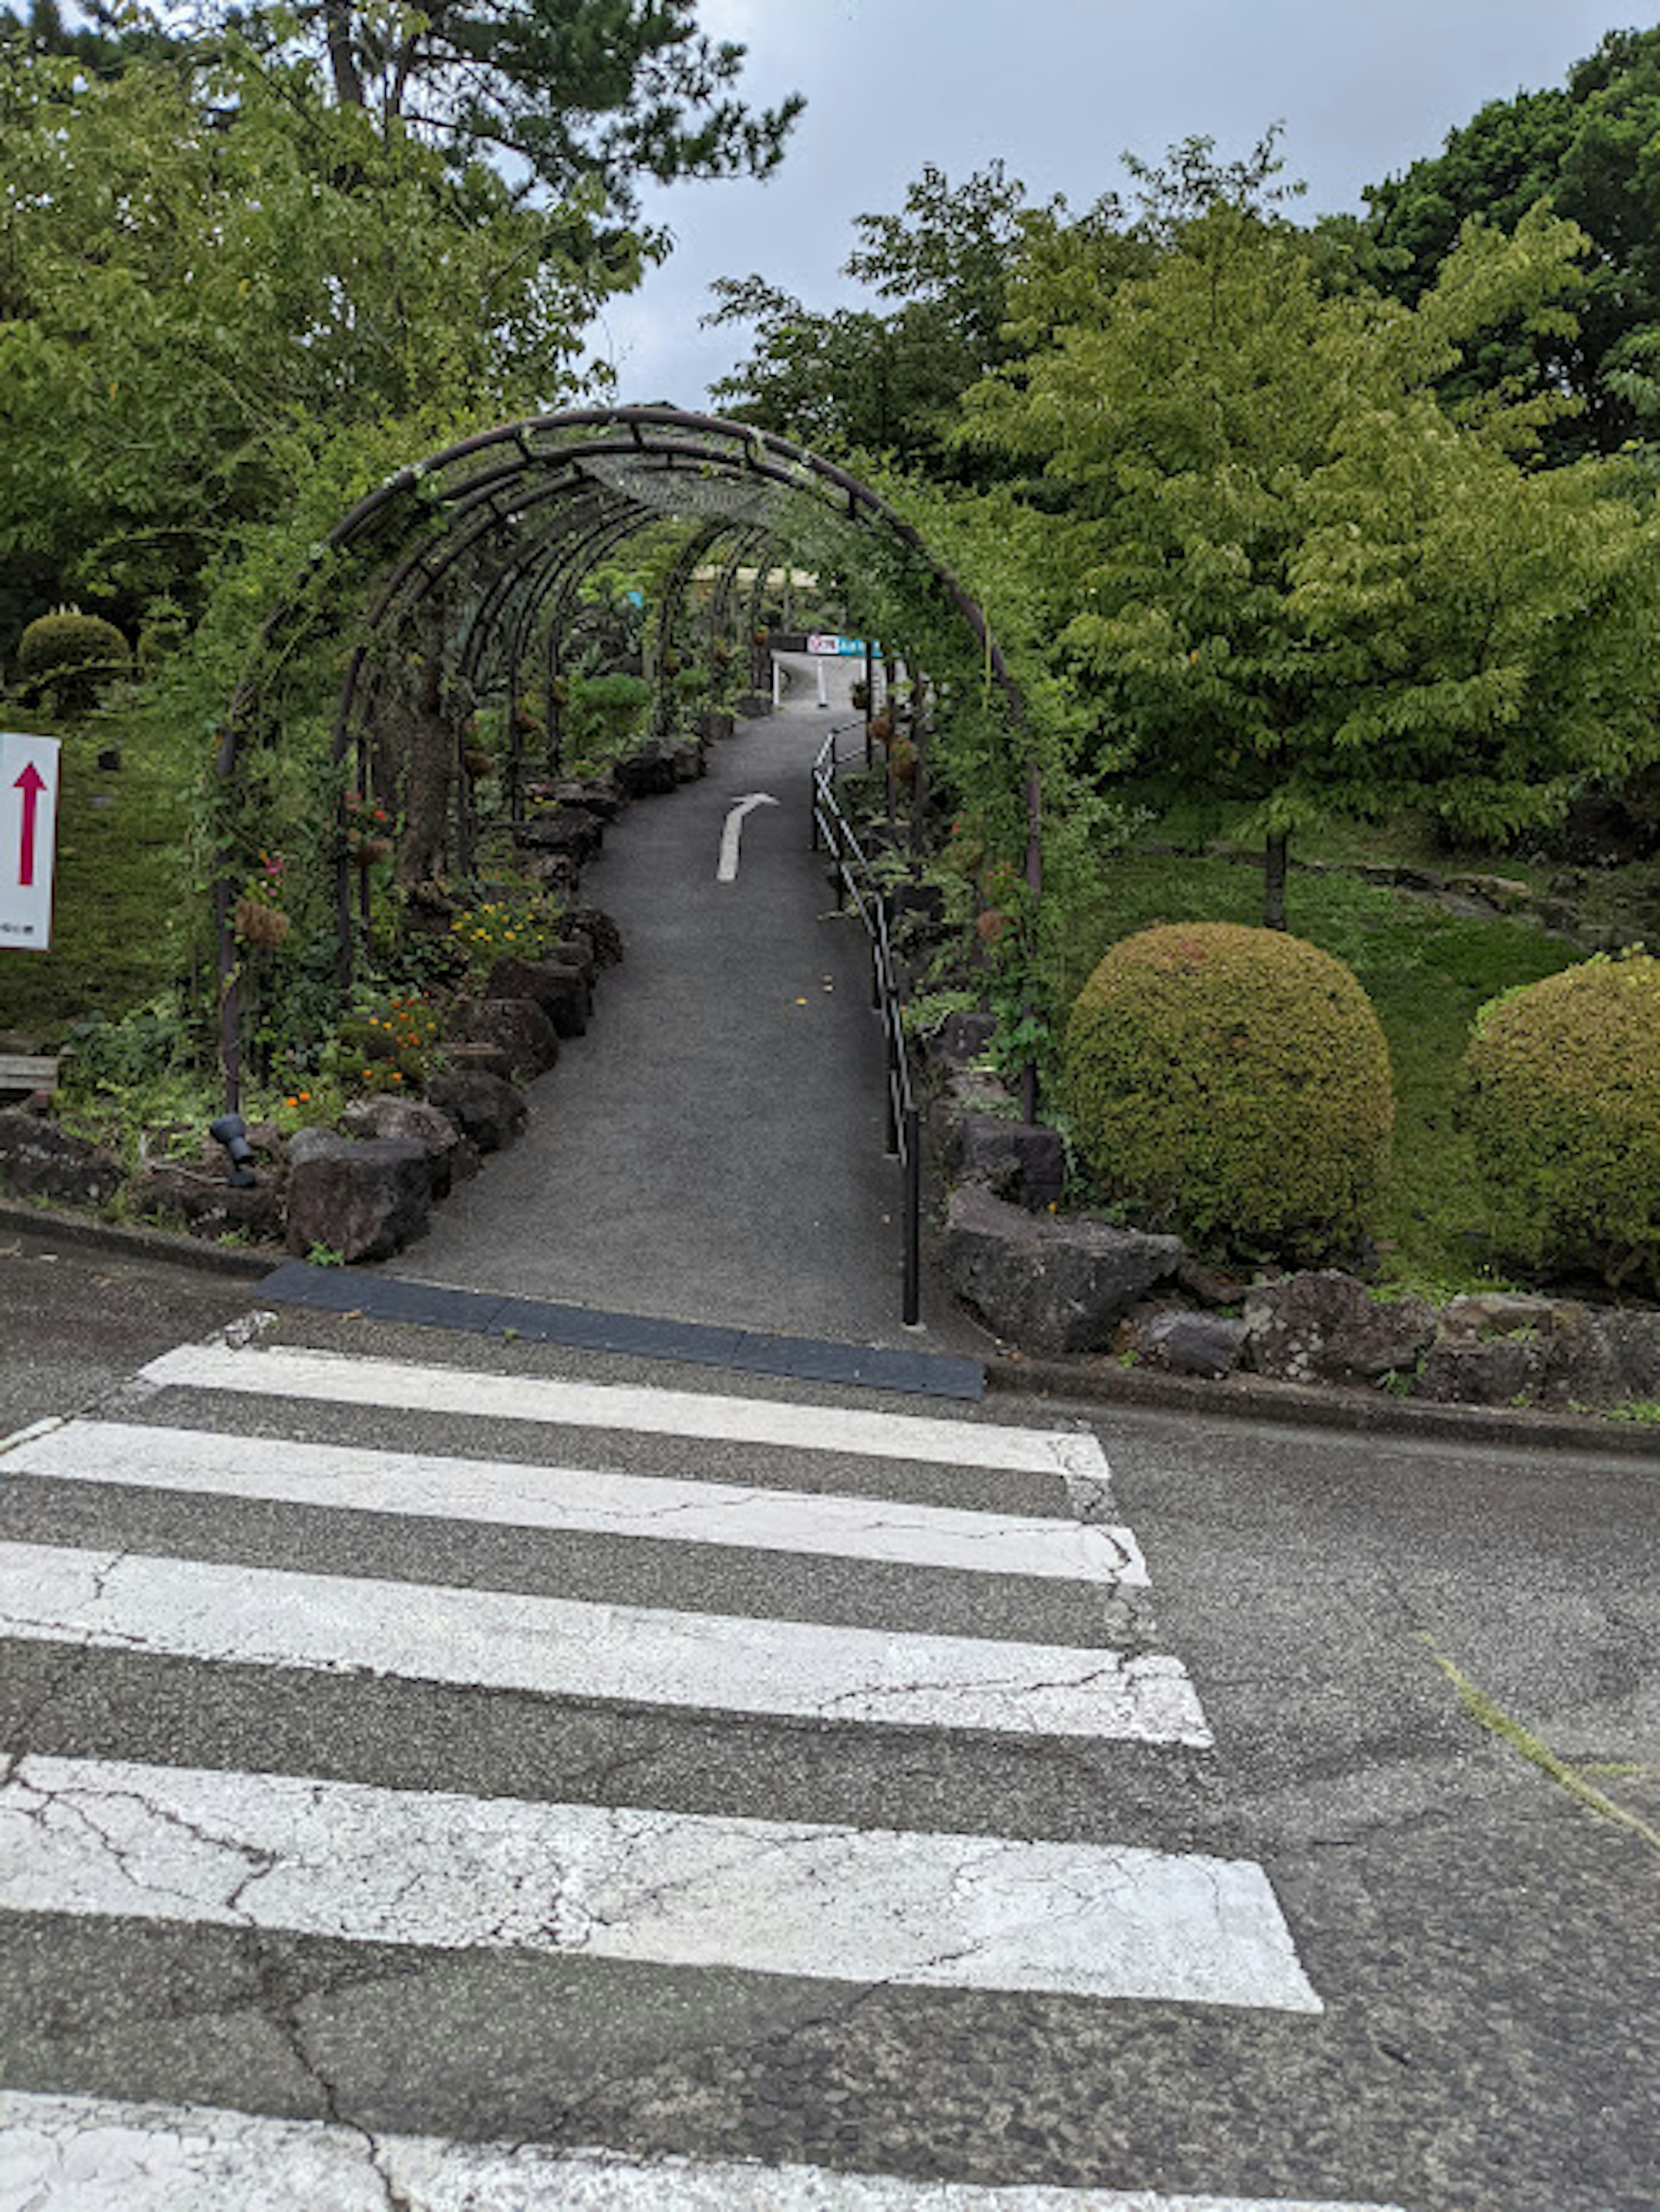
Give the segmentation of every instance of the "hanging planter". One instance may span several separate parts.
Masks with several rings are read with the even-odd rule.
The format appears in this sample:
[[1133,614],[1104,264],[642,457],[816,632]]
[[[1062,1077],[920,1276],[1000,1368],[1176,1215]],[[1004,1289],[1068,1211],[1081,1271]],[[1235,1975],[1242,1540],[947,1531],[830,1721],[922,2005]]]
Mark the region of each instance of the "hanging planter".
[[283,942],[292,928],[292,918],[286,911],[246,895],[236,902],[232,919],[234,933],[240,940],[256,951],[273,951]]
[[349,833],[348,844],[350,855],[356,865],[365,872],[390,857],[393,849],[392,839],[382,836],[353,831]]

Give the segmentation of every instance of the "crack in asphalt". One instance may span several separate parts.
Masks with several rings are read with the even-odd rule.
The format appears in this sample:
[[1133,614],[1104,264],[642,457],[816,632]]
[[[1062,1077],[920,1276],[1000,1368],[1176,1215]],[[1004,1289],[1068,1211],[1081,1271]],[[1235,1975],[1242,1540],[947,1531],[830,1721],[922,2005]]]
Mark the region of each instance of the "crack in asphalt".
[[288,1987],[281,1950],[255,1936],[255,1964],[265,2016],[283,2040],[301,2072],[314,2086],[329,2123],[362,2139],[368,2164],[383,2193],[387,2212],[421,2212],[421,2207],[398,2187],[379,2136],[368,2124],[354,2118],[343,2105],[341,2093],[311,2047],[299,2010],[307,1997]]

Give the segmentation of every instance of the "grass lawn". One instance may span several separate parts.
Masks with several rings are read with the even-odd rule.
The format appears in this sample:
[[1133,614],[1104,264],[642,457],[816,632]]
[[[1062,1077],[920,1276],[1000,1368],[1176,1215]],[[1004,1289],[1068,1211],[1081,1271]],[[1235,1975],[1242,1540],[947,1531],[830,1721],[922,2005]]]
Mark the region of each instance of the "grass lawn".
[[[1306,873],[1293,870],[1288,888],[1287,926],[1348,964],[1371,997],[1389,1039],[1397,1097],[1394,1175],[1380,1233],[1385,1279],[1441,1295],[1490,1283],[1479,1239],[1481,1213],[1469,1144],[1456,1124],[1457,1068],[1477,1007],[1502,991],[1553,974],[1583,957],[1573,946],[1524,922],[1459,917],[1420,897],[1340,873]],[[1078,933],[1075,969],[1066,977],[1069,998],[1109,944],[1152,923],[1200,920],[1261,923],[1261,870],[1218,857],[1189,858],[1133,849],[1113,866],[1106,903]],[[1302,857],[1419,860],[1408,840],[1374,836],[1365,852],[1310,842]],[[1461,862],[1441,856],[1433,863],[1441,873],[1481,861]],[[1148,840],[1171,840],[1168,821],[1148,833]],[[1507,876],[1522,872],[1489,860],[1484,865]]]
[[[94,1010],[113,1018],[176,981],[182,961],[190,902],[180,844],[186,815],[177,763],[143,757],[113,723],[95,717],[76,730],[0,702],[0,726],[22,733],[58,736],[63,741],[53,936],[47,952],[0,950],[0,1030],[20,1030],[42,1048],[57,1049],[75,1022]],[[111,745],[122,747],[124,765],[117,771],[99,771],[97,756]]]

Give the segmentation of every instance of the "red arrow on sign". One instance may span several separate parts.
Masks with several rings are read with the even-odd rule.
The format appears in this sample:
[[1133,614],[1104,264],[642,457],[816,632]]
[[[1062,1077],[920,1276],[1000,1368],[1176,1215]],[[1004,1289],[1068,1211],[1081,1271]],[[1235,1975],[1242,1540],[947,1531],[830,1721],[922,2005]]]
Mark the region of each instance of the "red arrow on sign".
[[48,787],[32,762],[28,763],[15,783],[22,793],[21,838],[18,882],[21,887],[31,887],[34,879],[35,846],[35,817],[40,795]]

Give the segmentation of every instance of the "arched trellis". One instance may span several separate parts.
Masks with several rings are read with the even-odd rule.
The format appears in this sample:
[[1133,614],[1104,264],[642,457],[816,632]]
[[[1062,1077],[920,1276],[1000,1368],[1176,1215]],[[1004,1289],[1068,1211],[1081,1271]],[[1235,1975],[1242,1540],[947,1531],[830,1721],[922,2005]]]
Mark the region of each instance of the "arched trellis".
[[[892,505],[848,472],[787,441],[721,418],[656,405],[576,410],[505,423],[408,466],[359,501],[329,531],[294,592],[267,622],[222,725],[217,763],[222,790],[235,792],[258,734],[277,718],[271,697],[277,672],[325,635],[354,635],[333,720],[333,760],[342,788],[376,691],[375,652],[441,599],[450,580],[468,574],[477,586],[455,651],[457,665],[516,696],[521,667],[540,624],[550,623],[549,698],[558,622],[587,572],[629,538],[670,522],[685,526],[686,544],[672,574],[678,596],[700,562],[717,567],[716,606],[727,608],[740,562],[758,563],[756,605],[769,561],[818,562],[856,575],[860,541],[882,543],[926,576],[973,636],[1015,733],[1025,730],[1025,705],[982,609]],[[237,857],[226,853],[217,886],[222,1054],[231,1103],[240,1093],[240,957],[234,925]],[[367,901],[355,918],[344,836],[337,854],[334,901],[341,988],[350,988],[355,928],[367,926]],[[1041,789],[1035,763],[1023,762],[1027,828],[1026,878],[1034,894],[1041,888]],[[355,592],[362,611],[343,620],[341,598]],[[509,785],[518,805],[516,756]]]

